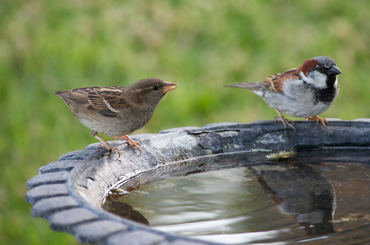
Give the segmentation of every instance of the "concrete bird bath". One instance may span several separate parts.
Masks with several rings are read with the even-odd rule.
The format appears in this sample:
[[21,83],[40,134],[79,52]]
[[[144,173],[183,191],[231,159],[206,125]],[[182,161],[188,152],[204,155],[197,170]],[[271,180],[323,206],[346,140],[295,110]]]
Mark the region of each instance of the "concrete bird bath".
[[[207,125],[203,127],[187,127],[164,130],[157,134],[145,134],[131,136],[142,144],[142,155],[138,155],[137,150],[128,148],[127,144],[120,145],[121,155],[119,159],[117,154],[112,154],[103,149],[96,150],[96,144],[89,145],[85,149],[72,152],[62,155],[58,161],[50,163],[40,168],[39,174],[28,181],[26,187],[30,190],[26,195],[26,200],[33,205],[31,213],[34,217],[41,217],[47,220],[53,230],[73,234],[80,243],[114,244],[129,244],[183,245],[210,244],[214,243],[175,235],[159,231],[142,224],[121,217],[104,210],[102,206],[108,195],[121,186],[130,186],[130,181],[134,180],[142,185],[162,179],[175,176],[180,176],[217,169],[231,167],[238,164],[238,157],[242,152],[244,165],[251,165],[268,164],[267,154],[295,149],[299,155],[301,151],[309,160],[309,152],[327,158],[346,159],[346,154],[341,154],[341,149],[355,149],[360,151],[358,162],[370,162],[370,119],[357,119],[353,121],[330,120],[326,128],[313,122],[299,121],[295,123],[297,131],[289,130],[284,130],[282,124],[274,121],[263,121],[246,124],[236,123],[222,123]],[[219,164],[220,160],[229,160],[227,166]],[[118,145],[124,142],[119,141],[111,143]]]

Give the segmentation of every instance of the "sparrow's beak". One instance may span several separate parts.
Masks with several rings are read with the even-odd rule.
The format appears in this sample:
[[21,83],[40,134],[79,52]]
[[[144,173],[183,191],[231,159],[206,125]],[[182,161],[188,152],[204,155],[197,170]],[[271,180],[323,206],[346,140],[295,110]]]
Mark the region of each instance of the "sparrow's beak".
[[178,87],[178,85],[173,83],[167,82],[165,82],[165,86],[164,86],[162,91],[163,93],[167,93],[173,90],[177,87]]
[[337,68],[334,64],[328,71],[328,73],[327,71],[328,75],[330,75],[334,76],[338,74],[339,74],[343,73],[338,69],[338,66]]

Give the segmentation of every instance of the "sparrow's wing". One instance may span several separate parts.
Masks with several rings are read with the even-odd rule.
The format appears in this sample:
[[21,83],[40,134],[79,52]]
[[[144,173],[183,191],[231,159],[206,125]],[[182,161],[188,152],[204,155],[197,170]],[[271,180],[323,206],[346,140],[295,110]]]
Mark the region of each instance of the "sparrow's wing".
[[123,95],[124,87],[94,87],[91,92],[88,93],[88,100],[91,105],[87,109],[94,110],[98,110],[101,115],[109,117],[116,117],[119,112],[129,107],[129,105],[125,99]]
[[298,68],[294,68],[287,71],[273,75],[260,82],[261,85],[267,89],[273,92],[279,93],[284,91],[283,90],[284,84],[293,81],[291,80],[299,79],[300,77]]
[[223,85],[226,87],[234,87],[246,89],[249,89],[253,91],[260,91],[269,90],[269,91],[278,93],[283,92],[283,90],[284,84],[293,80],[301,78],[300,77],[298,68],[294,68],[285,72],[276,74],[269,77],[262,81],[255,83],[242,82],[237,84]]
[[89,104],[88,98],[88,94],[92,92],[93,91],[93,87],[90,87],[86,88],[79,88],[71,90],[68,90],[56,91],[55,94],[61,97],[65,102],[68,106],[75,104],[82,106],[88,106]]
[[120,110],[127,108],[129,106],[123,96],[124,87],[86,87],[84,88],[78,88],[71,90],[56,91],[55,94],[61,97],[69,107],[74,107],[76,104],[89,110],[97,112],[104,116],[111,117],[116,117]]

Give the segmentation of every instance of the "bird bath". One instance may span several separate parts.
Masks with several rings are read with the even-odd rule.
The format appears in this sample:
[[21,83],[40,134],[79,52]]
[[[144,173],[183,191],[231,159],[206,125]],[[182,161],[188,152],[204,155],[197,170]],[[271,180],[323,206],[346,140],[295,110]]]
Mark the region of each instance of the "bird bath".
[[[76,236],[79,242],[105,244],[156,244],[160,245],[199,244],[242,244],[250,242],[272,242],[313,241],[317,243],[355,241],[359,242],[370,241],[370,223],[369,198],[370,128],[370,119],[359,119],[352,121],[330,120],[326,128],[313,122],[300,121],[295,124],[297,131],[283,129],[281,123],[270,121],[255,122],[249,124],[225,123],[165,130],[157,134],[147,134],[131,136],[142,144],[142,155],[138,156],[136,149],[128,149],[126,144],[120,146],[121,156],[96,148],[96,144],[89,145],[86,149],[62,155],[59,160],[40,168],[39,174],[27,182],[28,192],[25,199],[33,205],[31,214],[36,217],[42,217],[49,221],[53,230],[67,232]],[[185,225],[184,213],[191,213],[176,205],[185,202],[195,204],[197,197],[205,207],[186,207],[198,214],[198,219],[188,216],[188,230],[176,222],[180,219]],[[297,153],[291,157],[269,160],[265,155],[287,151]],[[212,212],[216,222],[210,224],[216,232],[203,231],[212,218],[199,217],[200,212],[209,216]],[[216,204],[224,200],[228,217],[214,215],[222,213],[218,207],[210,204]],[[178,190],[183,180],[204,183],[195,187],[183,185],[184,193]],[[166,200],[162,197],[168,197],[167,203],[176,204],[167,206],[168,212],[162,211]],[[154,206],[159,206],[152,216],[148,211]],[[118,199],[125,191],[132,192],[125,197]],[[151,190],[153,195],[142,194]],[[207,189],[206,180],[211,181]],[[179,192],[173,197],[172,192]],[[226,230],[231,227],[235,230]]]

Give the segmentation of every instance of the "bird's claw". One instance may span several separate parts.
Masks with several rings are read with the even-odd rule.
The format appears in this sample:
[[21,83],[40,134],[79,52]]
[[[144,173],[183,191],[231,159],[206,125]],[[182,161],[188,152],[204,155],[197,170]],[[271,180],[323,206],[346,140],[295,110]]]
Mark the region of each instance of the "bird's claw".
[[294,130],[296,133],[296,128],[293,126],[294,122],[293,120],[290,120],[283,117],[281,118],[275,117],[275,120],[278,121],[282,122],[284,126],[284,129],[288,128],[286,127],[288,126]]
[[141,156],[141,147],[140,149],[141,144],[138,142],[131,139],[128,135],[123,135],[125,136],[114,136],[114,141],[116,138],[121,139],[127,141],[130,146],[131,149],[133,146],[138,149],[138,150]]
[[100,143],[97,147],[97,151],[99,148],[100,147],[105,147],[107,151],[112,151],[116,152],[119,156],[120,158],[120,152],[118,148],[116,147],[111,146],[110,144],[106,142],[106,144],[102,143]]
[[109,150],[114,151],[117,153],[118,153],[118,154],[120,158],[120,152],[118,148],[117,147],[113,147]]
[[317,116],[309,117],[304,118],[307,119],[309,121],[316,121],[316,123],[320,122],[324,127],[325,129],[326,125],[327,123],[328,125],[328,121],[324,118],[320,118],[320,117],[316,115]]
[[296,128],[293,126],[294,122],[293,120],[289,120],[283,117],[283,116],[278,109],[274,108],[278,114],[279,116],[279,118],[275,117],[275,120],[280,121],[283,123],[284,127],[285,130],[287,127],[287,125],[290,127],[296,132]]

